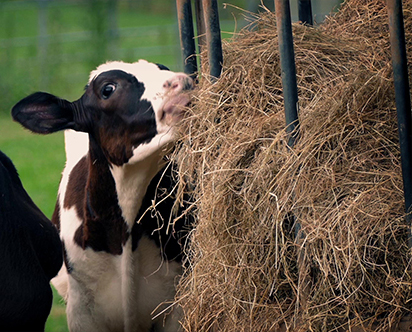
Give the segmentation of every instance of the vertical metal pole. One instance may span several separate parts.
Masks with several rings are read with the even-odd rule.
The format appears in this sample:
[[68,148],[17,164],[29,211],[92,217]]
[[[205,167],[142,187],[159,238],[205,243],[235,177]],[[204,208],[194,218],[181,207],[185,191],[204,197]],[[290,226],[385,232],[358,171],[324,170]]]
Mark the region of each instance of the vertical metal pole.
[[202,4],[202,0],[195,0],[196,23],[197,27],[197,32],[198,44],[199,52],[200,54],[202,50],[202,46],[206,46],[206,30],[204,16]]
[[288,142],[289,147],[293,147],[297,136],[298,118],[298,98],[295,61],[291,20],[289,0],[275,0],[275,6],[278,34],[281,69],[282,84],[284,99],[284,103],[286,119],[286,129],[290,136]]
[[[282,83],[286,122],[286,130],[289,135],[288,141],[288,145],[291,149],[296,141],[299,129],[298,110],[298,97],[294,51],[292,30],[290,8],[289,0],[275,0],[275,7],[278,35]],[[296,313],[300,310],[306,310],[309,286],[310,282],[308,275],[308,268],[306,258],[306,249],[303,243],[304,236],[299,222],[294,215],[292,210],[291,216],[295,225],[295,240],[299,247],[297,255],[297,260],[299,289],[296,304]],[[295,314],[295,322],[296,326],[300,325],[300,315]]]
[[[405,203],[405,209],[407,213],[407,219],[410,225],[412,219],[410,214],[412,207],[412,137],[411,103],[409,86],[404,27],[402,9],[402,0],[388,0],[387,3],[388,8],[389,24],[392,58],[395,93],[395,98],[397,111],[398,127],[400,146],[402,171]],[[410,227],[408,237],[409,248],[412,248],[412,236]]]
[[312,26],[313,24],[313,18],[312,11],[311,0],[298,0],[298,13],[299,21],[301,21],[303,25],[304,24]]
[[184,72],[189,75],[193,77],[197,71],[196,54],[194,35],[193,20],[192,13],[191,0],[176,0],[178,18],[180,39],[182,51],[182,55],[184,63]]
[[221,73],[223,60],[222,49],[221,36],[219,20],[218,11],[217,0],[202,0],[204,16],[206,30],[207,44],[209,61],[210,65],[210,75],[215,78],[219,78]]

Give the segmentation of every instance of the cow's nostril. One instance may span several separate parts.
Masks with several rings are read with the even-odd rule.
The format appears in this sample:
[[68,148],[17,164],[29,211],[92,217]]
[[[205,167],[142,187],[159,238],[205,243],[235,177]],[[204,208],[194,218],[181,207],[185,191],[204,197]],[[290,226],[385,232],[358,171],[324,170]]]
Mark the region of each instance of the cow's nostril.
[[171,89],[176,90],[182,87],[182,85],[180,81],[176,81],[172,83],[171,88]]

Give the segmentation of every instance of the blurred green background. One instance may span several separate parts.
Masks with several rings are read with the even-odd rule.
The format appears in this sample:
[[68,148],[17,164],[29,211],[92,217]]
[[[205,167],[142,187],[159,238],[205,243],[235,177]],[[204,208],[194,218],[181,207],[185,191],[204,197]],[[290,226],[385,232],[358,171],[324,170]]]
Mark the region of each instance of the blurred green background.
[[[25,188],[42,211],[50,218],[53,212],[61,172],[65,164],[63,134],[59,133],[46,136],[32,134],[10,120],[10,111],[12,106],[25,96],[36,91],[46,91],[69,100],[74,100],[80,97],[87,82],[89,72],[101,63],[109,60],[136,61],[141,58],[166,65],[173,71],[183,71],[183,64],[180,48],[175,0],[134,1],[116,0],[0,0],[0,92],[0,149],[8,155],[16,165]],[[239,7],[254,12],[261,10],[259,0],[233,0],[228,2],[234,6],[226,5],[224,1],[218,0],[223,38],[231,38],[233,34],[247,23],[245,12],[235,7]],[[47,323],[46,330],[52,332],[68,331],[63,300],[55,293],[52,312]],[[312,0],[313,11],[318,22],[338,4],[340,0]],[[297,1],[291,1],[292,19],[297,20]],[[273,10],[273,0],[263,2],[269,9]]]

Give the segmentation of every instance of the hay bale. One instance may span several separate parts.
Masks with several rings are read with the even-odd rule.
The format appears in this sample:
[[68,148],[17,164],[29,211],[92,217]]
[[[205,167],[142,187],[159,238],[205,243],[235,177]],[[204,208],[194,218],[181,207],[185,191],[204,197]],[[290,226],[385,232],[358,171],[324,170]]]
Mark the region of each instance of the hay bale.
[[[189,182],[196,184],[193,190],[196,226],[190,237],[188,268],[180,283],[178,300],[185,312],[184,327],[186,331],[334,331],[356,327],[365,330],[387,331],[411,310],[410,256],[407,246],[407,227],[405,223],[402,184],[385,2],[380,0],[348,0],[339,13],[317,29],[297,25],[293,26],[300,102],[300,138],[292,151],[287,147],[275,15],[269,12],[259,16],[256,30],[244,29],[233,41],[224,43],[224,69],[221,78],[213,85],[205,76],[201,80],[194,104],[182,126],[182,148],[176,153],[182,189]],[[412,0],[404,1],[406,27],[412,24]],[[302,232],[296,237],[294,230],[294,217],[301,224]],[[412,40],[410,28],[406,38]]]

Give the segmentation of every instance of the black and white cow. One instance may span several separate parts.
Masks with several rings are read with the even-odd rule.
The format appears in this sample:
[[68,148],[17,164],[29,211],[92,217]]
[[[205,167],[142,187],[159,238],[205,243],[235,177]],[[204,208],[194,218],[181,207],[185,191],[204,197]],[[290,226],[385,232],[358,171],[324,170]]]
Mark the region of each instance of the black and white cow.
[[[67,314],[69,327],[72,332],[137,331],[179,331],[178,315],[175,311],[169,314],[164,302],[174,300],[176,278],[181,274],[181,237],[184,225],[183,219],[170,226],[173,199],[165,194],[171,188],[170,167],[165,167],[165,155],[173,144],[174,134],[173,126],[182,118],[182,109],[188,104],[193,83],[186,74],[170,72],[163,66],[141,60],[135,63],[111,62],[102,65],[92,72],[84,93],[78,101],[70,102],[46,93],[35,93],[20,101],[12,110],[13,118],[34,132],[46,134],[67,128],[65,135],[67,162],[63,173],[55,212],[52,220],[59,228],[65,254],[65,266],[52,282],[67,301]],[[163,195],[162,202],[153,209],[155,197]]]
[[33,202],[23,187],[13,163],[5,154],[0,151],[0,331],[44,331],[45,323],[52,307],[52,293],[50,285],[50,281],[58,272],[63,263],[61,243],[56,229],[48,219]]

